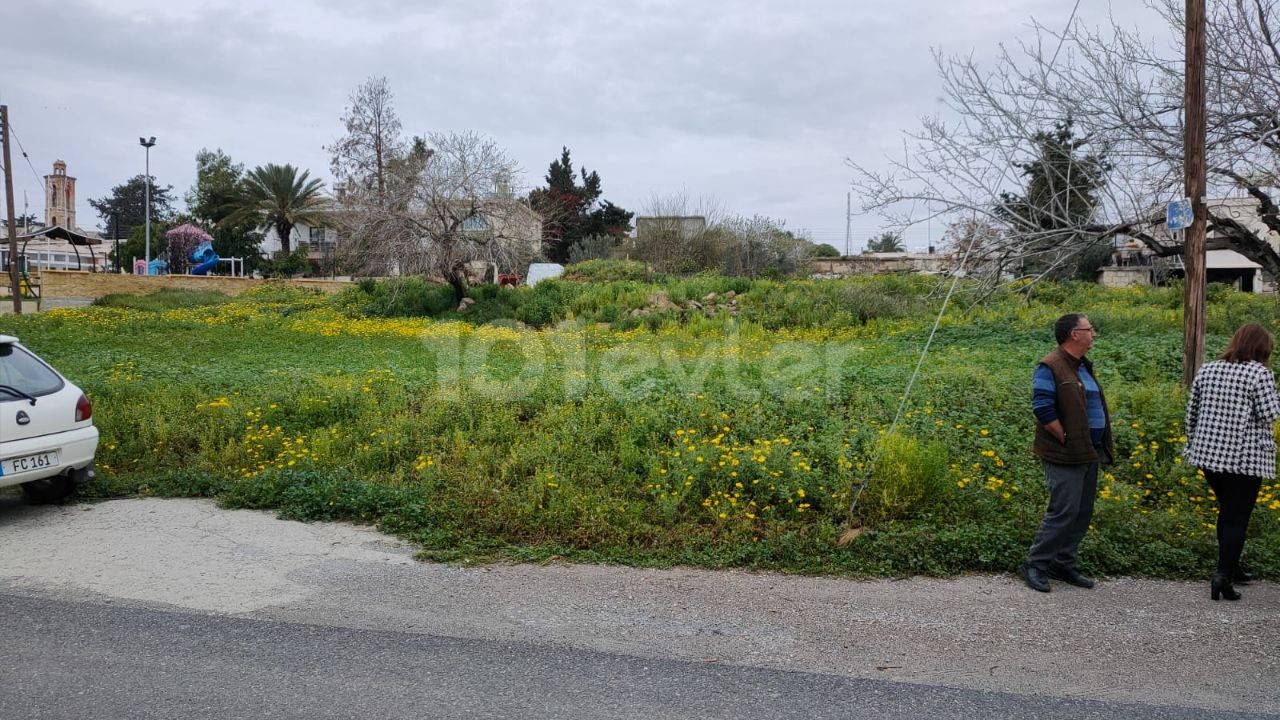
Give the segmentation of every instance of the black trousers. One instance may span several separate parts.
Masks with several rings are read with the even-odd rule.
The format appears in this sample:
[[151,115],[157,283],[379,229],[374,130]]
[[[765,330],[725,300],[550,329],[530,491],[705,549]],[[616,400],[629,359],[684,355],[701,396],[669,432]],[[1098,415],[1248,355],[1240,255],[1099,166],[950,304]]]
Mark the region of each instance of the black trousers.
[[1219,515],[1216,529],[1219,548],[1218,572],[1230,574],[1238,568],[1245,541],[1249,520],[1257,499],[1262,481],[1259,477],[1207,470],[1203,472],[1219,503]]

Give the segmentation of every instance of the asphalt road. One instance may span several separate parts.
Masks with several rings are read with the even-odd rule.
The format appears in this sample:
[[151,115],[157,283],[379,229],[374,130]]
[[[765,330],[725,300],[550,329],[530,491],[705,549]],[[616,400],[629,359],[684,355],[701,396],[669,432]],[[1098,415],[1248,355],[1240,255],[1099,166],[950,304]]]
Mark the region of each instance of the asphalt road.
[[0,492],[0,720],[11,718],[514,717],[526,718],[981,717],[1280,717],[1280,585],[1257,582],[1240,603],[1208,602],[1206,584],[1107,578],[1092,592],[1057,585],[1049,595],[1030,592],[1009,575],[865,582],[759,573],[557,565],[465,567],[418,562],[409,547],[369,529],[340,524],[287,522],[257,511],[224,511],[203,500],[141,500],[36,508]]
[[[60,720],[101,720],[165,718],[568,718],[1047,718],[1205,718],[1203,710],[1046,698],[704,663],[649,659],[518,642],[468,640],[402,632],[384,632],[176,612],[0,594],[6,622],[1,626],[0,717]],[[1264,717],[1219,712],[1213,717]]]

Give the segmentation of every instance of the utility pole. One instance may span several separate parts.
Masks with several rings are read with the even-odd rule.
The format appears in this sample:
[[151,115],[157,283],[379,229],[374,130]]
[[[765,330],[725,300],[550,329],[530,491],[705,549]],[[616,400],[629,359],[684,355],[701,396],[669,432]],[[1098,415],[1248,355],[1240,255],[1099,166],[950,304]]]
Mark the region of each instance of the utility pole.
[[9,118],[7,105],[0,105],[0,144],[4,145],[2,150],[6,208],[8,217],[7,228],[9,271],[14,314],[22,314],[22,301],[16,229],[15,208],[11,164]]
[[845,256],[849,256],[851,253],[851,192],[847,192],[846,215],[846,239]]
[[1184,384],[1190,386],[1204,358],[1206,317],[1205,304],[1205,239],[1207,219],[1205,157],[1206,130],[1205,111],[1205,0],[1186,0],[1185,55],[1185,98],[1184,175],[1186,196],[1190,198],[1193,212],[1192,224],[1184,230],[1185,289],[1184,296]]

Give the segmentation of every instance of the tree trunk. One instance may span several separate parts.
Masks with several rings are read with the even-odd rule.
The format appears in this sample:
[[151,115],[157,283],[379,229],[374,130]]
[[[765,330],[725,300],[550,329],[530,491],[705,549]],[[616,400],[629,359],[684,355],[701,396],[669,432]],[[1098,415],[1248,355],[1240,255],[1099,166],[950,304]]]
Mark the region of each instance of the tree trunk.
[[455,293],[455,300],[460,303],[467,295],[467,283],[466,278],[461,269],[455,267],[450,269],[445,278],[448,283],[453,289]]
[[284,256],[288,256],[291,250],[290,243],[291,239],[292,225],[282,223],[277,225],[276,230],[280,240],[281,246],[281,251]]

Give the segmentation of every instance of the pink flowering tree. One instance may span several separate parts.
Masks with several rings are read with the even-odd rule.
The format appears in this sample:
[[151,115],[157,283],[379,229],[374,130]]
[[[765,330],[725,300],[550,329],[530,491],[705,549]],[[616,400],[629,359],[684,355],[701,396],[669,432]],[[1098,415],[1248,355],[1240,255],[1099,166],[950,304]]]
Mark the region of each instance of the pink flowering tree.
[[165,235],[167,242],[167,257],[170,272],[176,274],[187,273],[192,264],[190,258],[191,253],[203,242],[212,242],[212,235],[189,222],[169,230]]

